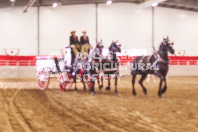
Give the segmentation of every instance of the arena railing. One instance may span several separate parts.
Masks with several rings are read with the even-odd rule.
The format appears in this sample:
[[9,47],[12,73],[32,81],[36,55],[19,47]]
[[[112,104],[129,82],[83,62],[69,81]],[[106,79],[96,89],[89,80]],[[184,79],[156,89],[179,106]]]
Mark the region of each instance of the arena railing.
[[[36,57],[38,56],[10,56],[12,57],[6,56],[1,56],[0,54],[0,66],[36,66]],[[198,56],[179,56],[181,57],[175,56],[171,56],[169,57],[170,59],[170,65],[198,65]],[[121,65],[130,65],[130,64],[135,57],[134,56],[132,57],[126,56],[128,57],[123,56],[119,56]]]
[[22,61],[18,60],[0,60],[0,66],[35,66],[36,65],[36,61],[34,60],[20,60]]

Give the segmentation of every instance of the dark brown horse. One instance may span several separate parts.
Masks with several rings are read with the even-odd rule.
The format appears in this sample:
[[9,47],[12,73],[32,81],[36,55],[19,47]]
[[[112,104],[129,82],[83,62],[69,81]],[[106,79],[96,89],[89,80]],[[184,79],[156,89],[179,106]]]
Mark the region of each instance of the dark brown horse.
[[[110,54],[110,58],[103,58],[100,64],[100,72],[103,72],[106,77],[107,75],[108,81],[108,87],[107,85],[106,90],[110,90],[110,79],[111,75],[115,74],[115,92],[116,96],[118,94],[117,89],[117,84],[119,73],[119,61],[116,53],[119,52],[121,52],[121,45],[117,42],[112,42],[112,43],[109,48]],[[100,87],[100,92],[102,92],[101,90],[103,86],[103,77],[101,77],[102,86],[101,84]]]
[[[136,96],[136,93],[134,85],[135,85],[135,81],[136,75],[140,74],[141,76],[141,80],[140,78],[139,83],[143,89],[144,94],[147,94],[147,91],[144,85],[143,86],[143,82],[146,78],[148,74],[153,74],[160,78],[160,82],[158,94],[159,98],[161,98],[163,93],[165,93],[167,89],[166,78],[168,72],[169,66],[168,52],[171,52],[169,53],[174,54],[173,43],[171,43],[169,42],[169,38],[167,37],[168,38],[164,38],[163,42],[161,43],[158,51],[156,52],[154,51],[153,55],[149,56],[139,56],[134,59],[131,66],[132,84],[133,89],[132,92],[133,95]],[[164,81],[164,86],[162,90],[162,84]]]
[[[119,72],[118,65],[119,67],[119,61],[116,54],[117,52],[121,52],[120,44],[117,43],[119,42],[112,42],[112,43],[109,48],[110,56],[107,57],[107,58],[104,56],[102,56],[102,52],[103,46],[98,45],[91,56],[92,60],[91,62],[86,62],[86,66],[88,63],[89,67],[89,68],[84,67],[84,72],[88,74],[89,78],[91,78],[90,82],[91,84],[91,89],[90,89],[92,94],[94,95],[95,93],[95,78],[97,78],[99,86],[99,92],[102,93],[103,81],[103,77],[98,76],[100,75],[98,74],[103,73],[108,77],[108,87],[106,87],[106,90],[110,90],[110,76],[113,74],[115,74],[115,94],[118,94],[117,89],[117,84]],[[102,84],[100,86],[100,77],[101,79]]]

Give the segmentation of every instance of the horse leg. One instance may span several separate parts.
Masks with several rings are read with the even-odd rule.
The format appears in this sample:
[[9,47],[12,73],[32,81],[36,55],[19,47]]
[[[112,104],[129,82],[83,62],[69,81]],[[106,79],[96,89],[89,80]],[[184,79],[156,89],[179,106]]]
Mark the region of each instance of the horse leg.
[[[102,92],[103,84],[103,75],[101,78],[102,85],[99,85],[100,92]],[[99,75],[99,77],[100,77],[100,76]]]
[[82,79],[82,81],[81,81],[83,84],[84,91],[86,91],[86,87],[83,76]]
[[132,93],[135,97],[137,95],[136,92],[134,85],[135,85],[136,74],[134,72],[132,75],[132,86],[133,88]]
[[98,83],[99,89],[99,93],[102,93],[102,89],[101,91],[102,87],[100,84],[100,75],[98,73]]
[[162,95],[163,94],[165,93],[167,89],[166,78],[164,80],[164,87],[161,91]]
[[108,90],[109,92],[110,88],[110,81],[109,76],[111,75],[108,75],[108,87],[107,85],[106,90]]
[[76,74],[74,78],[75,86],[75,92],[77,92],[76,79]]
[[160,83],[158,93],[159,98],[163,97],[162,96],[162,91],[163,91],[165,90],[161,90],[162,84],[165,79],[166,78],[162,75],[158,76],[160,77]]
[[117,86],[118,76],[117,78],[118,74],[116,74],[115,77],[115,94],[117,95],[118,94],[117,90]]
[[91,81],[91,87],[92,93],[90,94],[95,95],[95,82],[93,78]]
[[142,76],[140,80],[139,79],[139,83],[143,89],[144,94],[146,95],[147,93],[147,91],[143,84],[143,81],[146,79],[147,75],[148,74],[142,74]]
[[100,88],[100,82],[99,77],[100,79],[99,73],[98,75],[97,79],[98,77],[97,83],[98,81],[98,85]]

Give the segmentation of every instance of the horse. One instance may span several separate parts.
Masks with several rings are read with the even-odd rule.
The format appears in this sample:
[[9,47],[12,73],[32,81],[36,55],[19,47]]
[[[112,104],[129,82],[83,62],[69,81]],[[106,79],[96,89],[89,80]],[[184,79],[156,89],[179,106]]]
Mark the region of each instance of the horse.
[[[93,84],[93,80],[92,82],[93,78],[92,75],[95,74],[93,75],[98,75],[95,69],[92,70],[91,68],[89,69],[85,66],[90,65],[93,63],[99,63],[100,61],[100,59],[103,47],[105,47],[102,44],[102,40],[99,42],[97,42],[96,47],[93,51],[93,52],[88,53],[90,54],[90,55],[82,57],[83,56],[80,56],[76,57],[74,62],[73,65],[73,74],[75,75],[74,77],[75,87],[75,91],[77,91],[76,80],[77,78],[80,78],[82,83],[83,83],[84,89],[85,91],[86,89],[85,80],[86,78],[86,83],[87,83],[90,91],[91,87],[91,84]],[[92,91],[92,94],[95,94],[95,91]],[[98,83],[99,85],[99,81],[98,79]],[[90,83],[91,81],[92,83]],[[78,77],[77,76],[78,74]]]
[[[135,97],[137,95],[134,87],[135,83],[136,75],[140,74],[141,76],[141,80],[140,78],[139,83],[141,86],[145,95],[147,94],[147,91],[144,85],[143,86],[143,82],[146,78],[148,74],[152,74],[155,75],[160,78],[160,83],[158,93],[159,98],[161,98],[163,93],[165,93],[167,89],[166,78],[168,72],[169,66],[168,52],[171,52],[169,53],[174,54],[173,43],[174,45],[173,41],[171,44],[168,37],[167,38],[164,38],[162,43],[161,43],[158,51],[154,51],[154,53],[150,56],[139,56],[135,58],[132,62],[131,66],[132,84],[132,93]],[[162,84],[164,81],[164,86],[162,90]],[[136,68],[133,67],[136,65]],[[137,69],[137,65],[138,63],[138,67]]]
[[84,79],[86,75],[86,79],[89,86],[89,90],[90,90],[92,95],[95,95],[95,91],[93,87],[94,87],[95,83],[95,79],[96,77],[98,81],[98,85],[100,86],[99,75],[97,71],[95,70],[98,68],[99,64],[101,61],[102,55],[102,51],[104,47],[102,44],[102,40],[99,42],[97,42],[95,49],[94,48],[93,53],[92,51],[88,57],[87,56],[83,64],[83,77]]
[[102,43],[102,39],[100,42],[97,42],[96,47],[92,53],[91,55],[91,59],[96,63],[100,63],[102,56],[102,52],[104,47]]
[[[119,60],[116,53],[119,52],[121,52],[121,45],[117,42],[115,42],[113,41],[110,46],[109,48],[110,54],[110,58],[102,58],[99,68],[99,72],[101,72],[105,74],[103,75],[107,75],[108,79],[108,87],[107,85],[106,90],[110,90],[110,75],[116,74],[115,75],[115,92],[116,96],[118,94],[117,89],[117,84],[119,73]],[[102,91],[103,83],[103,77],[101,77],[101,81],[102,83],[99,87],[100,92],[102,92],[101,89]],[[94,91],[94,86],[93,89]]]

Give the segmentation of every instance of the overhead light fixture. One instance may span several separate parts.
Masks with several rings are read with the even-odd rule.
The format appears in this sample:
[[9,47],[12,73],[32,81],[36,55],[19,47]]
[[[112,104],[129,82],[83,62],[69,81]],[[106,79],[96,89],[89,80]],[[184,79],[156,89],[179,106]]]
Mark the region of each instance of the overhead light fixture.
[[14,7],[16,1],[14,0],[10,0],[11,4],[11,7]]
[[141,3],[137,5],[137,9],[141,9],[152,6],[154,7],[158,5],[158,4],[163,2],[167,0],[148,0],[146,1]]
[[52,6],[55,8],[58,6],[58,3],[55,2],[55,4],[54,2]]
[[30,7],[32,7],[32,5],[37,1],[35,0],[30,0],[23,11],[24,13],[28,13],[27,12]]
[[113,4],[112,3],[112,0],[107,0],[106,4],[109,5]]
[[156,2],[152,4],[152,7],[154,7],[158,6],[158,3]]

